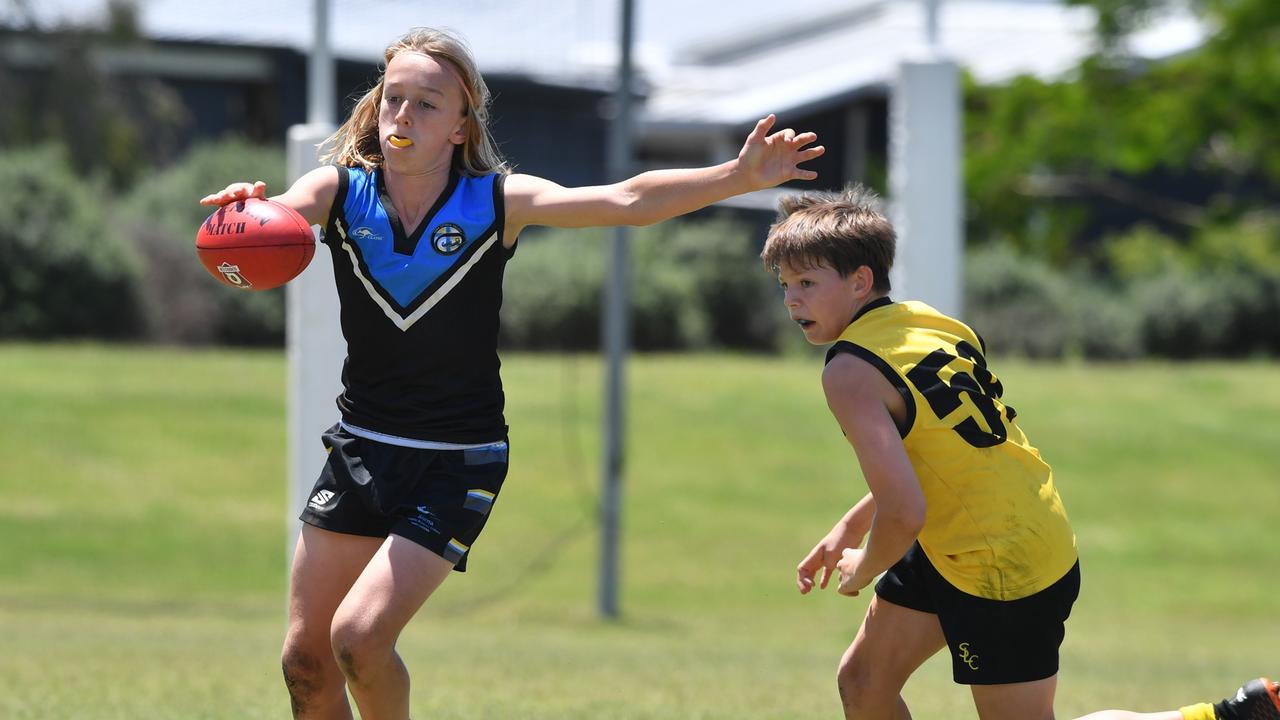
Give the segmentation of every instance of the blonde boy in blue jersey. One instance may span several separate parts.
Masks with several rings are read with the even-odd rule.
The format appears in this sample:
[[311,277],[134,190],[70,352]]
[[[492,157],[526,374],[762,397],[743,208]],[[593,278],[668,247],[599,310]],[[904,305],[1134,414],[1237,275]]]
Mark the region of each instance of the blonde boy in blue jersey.
[[[985,343],[970,327],[920,302],[892,302],[888,274],[895,257],[895,233],[872,193],[855,187],[842,193],[812,193],[785,199],[761,256],[765,267],[778,276],[787,310],[811,344],[830,344],[822,379],[828,405],[856,454],[870,492],[853,506],[799,563],[796,582],[802,594],[824,587],[837,571],[841,595],[857,595],[883,572],[858,633],[839,664],[838,685],[846,719],[910,720],[911,715],[900,693],[910,675],[938,650],[949,649],[955,683],[968,685],[981,720],[1052,720],[1060,643],[1081,582],[1075,538],[1049,467],[1019,427],[1015,410],[1004,402],[1004,386],[987,364]],[[1251,681],[1226,701],[1146,714],[1112,710],[1087,715],[1087,720],[1280,720],[1280,688],[1266,678]]]
[[[323,240],[331,252],[346,350],[337,424],[322,436],[329,455],[306,508],[290,577],[288,629],[282,652],[282,667],[295,719],[351,720],[350,692],[363,720],[407,720],[411,678],[395,644],[410,620],[453,571],[465,571],[471,547],[484,528],[508,474],[509,444],[497,346],[503,275],[524,228],[648,225],[696,210],[728,197],[817,175],[799,165],[824,154],[813,132],[772,131],[776,117],[762,118],[747,137],[737,157],[710,167],[651,170],[611,185],[567,187],[533,175],[509,171],[488,131],[489,91],[467,46],[455,35],[429,28],[414,28],[386,48],[382,73],[327,144],[329,165],[306,173],[276,199],[324,229]],[[264,183],[237,182],[200,200],[209,206],[266,196]]]

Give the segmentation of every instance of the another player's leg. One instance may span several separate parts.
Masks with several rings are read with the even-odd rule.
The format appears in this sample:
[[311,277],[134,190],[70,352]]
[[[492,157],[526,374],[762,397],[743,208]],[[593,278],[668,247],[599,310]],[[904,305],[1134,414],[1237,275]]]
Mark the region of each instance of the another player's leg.
[[[1246,683],[1233,695],[1212,706],[1213,716],[1205,715],[1204,706],[1194,706],[1184,709],[1184,715],[1187,720],[1201,720],[1201,716],[1215,720],[1280,720],[1280,683],[1263,678],[1258,678]],[[1188,710],[1200,712],[1200,716],[1189,714]]]
[[454,563],[403,537],[393,534],[383,543],[338,608],[333,619],[331,638],[333,651],[363,720],[408,720],[410,679],[406,667],[395,650],[396,641],[405,626],[426,600],[443,582],[454,568]]
[[945,640],[936,615],[903,607],[874,596],[858,634],[841,659],[837,677],[845,718],[863,720],[910,720],[911,715],[900,694],[908,678],[926,660],[945,646]]
[[1140,713],[1118,710],[1106,710],[1078,718],[1075,720],[1184,720],[1184,715],[1178,711],[1168,711],[1152,713]]
[[282,667],[291,702],[294,717],[303,720],[349,720],[352,716],[347,697],[345,679],[334,657],[330,641],[330,629],[335,610],[381,544],[383,539],[336,533],[303,524],[293,560],[289,594],[289,625],[282,653]]
[[1082,717],[1076,720],[1280,720],[1280,684],[1262,677],[1244,684],[1234,695],[1215,704],[1203,703],[1185,707],[1179,710],[1153,713],[1138,713],[1114,710],[1103,711]]

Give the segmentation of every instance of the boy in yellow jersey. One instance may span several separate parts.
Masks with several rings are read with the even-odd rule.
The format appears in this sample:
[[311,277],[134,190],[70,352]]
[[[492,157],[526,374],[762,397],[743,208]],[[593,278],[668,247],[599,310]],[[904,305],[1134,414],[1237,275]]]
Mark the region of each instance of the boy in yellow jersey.
[[[882,573],[858,634],[840,661],[837,682],[846,718],[900,720],[912,717],[899,693],[910,675],[927,659],[947,647],[956,683],[969,685],[981,720],[1052,720],[1060,643],[1081,582],[1075,538],[1049,468],[1017,424],[1017,412],[1003,401],[1004,386],[988,366],[984,341],[968,326],[922,303],[891,301],[888,273],[894,259],[895,233],[869,192],[855,188],[842,193],[813,193],[784,200],[761,256],[765,267],[778,275],[788,312],[811,344],[831,344],[821,380],[830,409],[853,447],[870,490],[803,559],[796,570],[800,593],[825,586],[838,570],[840,594],[856,595]],[[1113,710],[1090,714],[1087,720],[1280,720],[1278,683],[1259,678],[1223,702],[1147,714]]]

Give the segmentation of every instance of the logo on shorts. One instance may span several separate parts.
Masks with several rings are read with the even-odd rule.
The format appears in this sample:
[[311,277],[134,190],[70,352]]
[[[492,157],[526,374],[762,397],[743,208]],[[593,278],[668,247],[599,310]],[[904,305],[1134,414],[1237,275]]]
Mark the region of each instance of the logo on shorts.
[[328,503],[335,497],[335,493],[328,490],[320,490],[309,501],[308,506],[317,510],[323,510]]
[[466,240],[464,230],[454,223],[443,223],[432,232],[432,243],[437,252],[446,255],[454,254],[462,248]]
[[978,655],[969,653],[969,643],[965,642],[958,645],[957,658],[972,670],[978,670]]
[[438,518],[426,505],[416,506],[417,514],[408,519],[411,524],[427,532],[435,534],[441,533],[437,526]]

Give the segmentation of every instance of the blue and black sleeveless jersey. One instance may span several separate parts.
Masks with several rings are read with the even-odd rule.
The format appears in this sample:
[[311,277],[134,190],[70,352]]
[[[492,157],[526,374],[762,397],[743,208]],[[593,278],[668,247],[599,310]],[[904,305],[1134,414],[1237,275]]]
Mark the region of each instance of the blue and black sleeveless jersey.
[[503,185],[505,176],[498,174],[470,177],[453,173],[439,198],[416,229],[403,227],[388,194],[381,171],[338,167],[339,185],[324,237],[332,255],[341,309],[341,327],[348,346],[338,404],[344,424],[376,433],[414,440],[449,443],[484,443],[505,439],[504,397],[499,374],[497,346],[504,266],[515,250],[504,249],[501,240],[504,216]]

